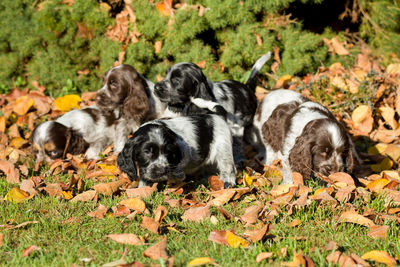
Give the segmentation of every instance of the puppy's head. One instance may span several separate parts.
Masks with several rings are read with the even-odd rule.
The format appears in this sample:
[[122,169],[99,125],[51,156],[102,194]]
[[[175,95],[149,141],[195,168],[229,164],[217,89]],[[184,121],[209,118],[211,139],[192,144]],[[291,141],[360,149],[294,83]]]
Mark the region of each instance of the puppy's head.
[[81,135],[72,129],[65,126],[64,125],[54,121],[49,121],[41,124],[36,127],[32,133],[32,137],[33,151],[36,156],[36,160],[39,162],[45,161],[49,163],[56,159],[65,157],[66,153],[77,154],[83,153],[87,150],[88,145],[84,140]]
[[344,171],[352,173],[354,166],[354,158],[351,140],[344,128],[338,122],[331,119],[318,119],[307,124],[301,136],[296,139],[296,144],[290,153],[290,159],[293,170],[302,173],[303,176],[310,177],[312,172],[320,173],[325,176],[327,176],[332,173]]
[[141,127],[134,133],[134,137],[130,138],[122,151],[118,156],[117,162],[120,169],[128,174],[129,178],[134,181],[137,177],[137,168],[139,168],[140,179],[151,182],[157,182],[169,180],[183,180],[185,175],[179,166],[182,159],[182,152],[177,142],[179,142],[177,135],[165,126],[153,124],[148,124]]
[[133,119],[141,122],[146,115],[149,109],[148,98],[146,91],[147,86],[145,81],[137,71],[132,66],[123,64],[112,68],[105,73],[103,77],[103,84],[102,88],[98,90],[96,98],[96,104],[103,110],[108,111],[121,110],[122,116],[128,119]]
[[188,103],[191,97],[209,100],[213,100],[214,97],[207,79],[200,68],[196,64],[185,62],[183,63],[178,63],[167,70],[165,78],[155,85],[155,93],[162,102],[172,105],[176,105]]

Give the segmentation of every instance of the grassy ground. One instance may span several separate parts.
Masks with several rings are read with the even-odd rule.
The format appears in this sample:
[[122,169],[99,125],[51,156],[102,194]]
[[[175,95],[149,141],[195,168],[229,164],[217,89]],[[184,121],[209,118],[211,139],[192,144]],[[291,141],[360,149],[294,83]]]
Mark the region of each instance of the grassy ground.
[[[316,266],[332,266],[324,260],[333,251],[328,251],[324,248],[329,241],[335,241],[341,251],[348,255],[352,252],[360,256],[369,250],[383,250],[400,259],[400,249],[399,242],[400,226],[390,221],[385,221],[384,225],[390,226],[387,239],[374,240],[367,236],[368,228],[356,224],[338,223],[338,215],[346,208],[346,204],[340,205],[333,209],[328,206],[320,206],[314,201],[307,207],[294,212],[291,216],[284,212],[275,217],[272,222],[273,228],[271,237],[264,241],[251,244],[249,248],[234,248],[209,241],[206,239],[212,230],[233,230],[240,235],[246,228],[238,221],[225,219],[216,208],[212,207],[212,214],[217,217],[218,223],[214,225],[208,219],[199,223],[182,221],[183,209],[169,207],[167,203],[163,203],[164,195],[162,191],[144,200],[147,208],[152,214],[160,203],[168,208],[168,214],[161,226],[161,233],[167,236],[167,250],[170,256],[175,256],[175,266],[184,266],[191,260],[198,257],[209,256],[222,266],[247,266],[266,265],[279,266],[281,262],[291,261],[294,252],[301,251],[312,259]],[[0,247],[0,263],[4,266],[69,266],[73,264],[83,266],[97,266],[120,259],[126,249],[125,261],[130,262],[137,261],[143,264],[156,264],[165,265],[163,260],[155,261],[143,256],[143,250],[161,240],[160,236],[141,227],[141,217],[138,215],[131,220],[121,217],[106,216],[102,219],[95,219],[88,216],[88,212],[95,210],[99,204],[91,202],[70,203],[64,200],[42,195],[20,204],[0,202],[0,225],[13,221],[17,224],[29,221],[39,221],[22,228],[14,229],[0,228],[0,232],[4,234],[4,245]],[[146,244],[142,246],[122,245],[110,240],[106,236],[113,233],[133,233],[146,239]],[[242,215],[246,207],[250,206],[254,199],[250,197],[243,197],[238,200],[224,205],[223,208],[236,216]],[[379,213],[384,209],[384,199],[379,197],[367,202],[353,203],[359,211],[372,208]],[[100,197],[98,202],[110,208],[124,198],[122,195],[112,197]],[[36,245],[42,249],[27,257],[22,257],[23,250],[31,245]],[[256,264],[256,256],[261,252],[273,252],[272,258]],[[0,178],[0,195],[4,196],[13,187]],[[298,219],[303,223],[295,228],[287,225],[294,219]],[[169,230],[164,226],[173,224],[177,232]],[[282,255],[282,249],[287,249],[287,255]],[[170,198],[177,198],[177,195],[170,194]]]

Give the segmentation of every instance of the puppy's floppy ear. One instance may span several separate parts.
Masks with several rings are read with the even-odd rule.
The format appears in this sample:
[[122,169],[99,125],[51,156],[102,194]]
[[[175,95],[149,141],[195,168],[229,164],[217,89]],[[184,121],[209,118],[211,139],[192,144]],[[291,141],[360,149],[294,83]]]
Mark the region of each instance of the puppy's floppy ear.
[[83,138],[81,134],[71,128],[68,128],[66,132],[66,143],[63,155],[64,158],[67,152],[74,155],[79,154],[85,153],[89,145]]
[[134,181],[138,179],[137,172],[136,160],[135,151],[135,142],[131,137],[126,143],[122,151],[118,154],[117,161],[118,166],[120,170],[128,174],[128,176],[131,181]]
[[138,74],[136,70],[128,71],[130,77],[126,77],[128,82],[127,88],[128,92],[127,96],[123,104],[122,110],[122,114],[125,118],[129,119],[133,119],[141,123],[144,118],[148,112],[149,108],[148,97],[146,93],[146,89],[145,82],[142,77]]
[[359,158],[356,151],[355,146],[349,134],[347,134],[348,141],[349,143],[345,156],[345,160],[346,172],[350,173],[351,174],[353,173],[356,162],[357,163],[361,164],[361,162],[357,162],[360,160],[358,160]]
[[307,131],[305,131],[302,135],[297,138],[295,144],[290,152],[289,159],[292,171],[301,173],[304,178],[310,178],[312,173],[313,166],[312,165],[312,134]]
[[194,64],[192,64],[190,71],[190,75],[193,81],[194,91],[193,97],[208,100],[215,100],[215,97],[211,90],[210,86],[206,77],[198,66]]

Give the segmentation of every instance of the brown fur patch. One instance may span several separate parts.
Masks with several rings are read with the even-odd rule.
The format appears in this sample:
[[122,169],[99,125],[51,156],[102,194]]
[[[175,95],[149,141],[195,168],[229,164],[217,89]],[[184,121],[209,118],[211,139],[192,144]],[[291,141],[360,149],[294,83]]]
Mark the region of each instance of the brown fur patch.
[[44,144],[44,149],[47,151],[52,151],[56,149],[56,145],[52,142],[48,142]]

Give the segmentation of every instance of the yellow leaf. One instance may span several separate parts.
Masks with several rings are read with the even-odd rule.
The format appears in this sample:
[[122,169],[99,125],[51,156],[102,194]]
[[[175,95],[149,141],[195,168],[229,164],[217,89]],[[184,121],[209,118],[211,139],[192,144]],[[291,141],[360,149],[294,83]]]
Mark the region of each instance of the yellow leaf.
[[389,65],[388,65],[386,69],[386,72],[390,74],[400,74],[400,64],[398,63],[393,63]]
[[345,79],[340,76],[336,76],[332,78],[331,77],[330,83],[331,81],[331,84],[340,89],[344,91],[348,91],[349,90],[349,86],[347,85]]
[[352,115],[352,119],[356,126],[362,123],[362,121],[372,114],[372,112],[369,106],[365,105],[361,105],[354,109]]
[[113,174],[117,172],[117,169],[115,165],[99,164],[98,165],[102,170],[111,173],[109,174]]
[[392,168],[393,164],[392,160],[391,160],[387,157],[380,162],[381,163],[375,164],[370,165],[370,168],[375,172],[380,172],[384,170],[390,170]]
[[365,76],[366,77],[368,73],[362,69],[357,68],[357,69],[351,71],[351,72],[357,80],[361,81],[365,80]]
[[378,179],[370,182],[366,187],[368,189],[372,192],[380,193],[385,186],[391,182],[388,179],[384,178],[380,179]]
[[394,117],[395,115],[395,111],[393,108],[389,107],[380,107],[377,109],[387,124],[393,128],[391,129],[396,129],[397,127],[397,123]]
[[5,132],[6,126],[6,121],[4,116],[0,116],[0,132]]
[[288,75],[284,75],[279,78],[276,83],[275,88],[287,88],[289,83],[292,79],[293,77],[291,75],[287,74]]
[[61,192],[64,198],[64,199],[69,200],[73,198],[72,192],[70,191],[63,191]]
[[384,251],[373,250],[366,253],[361,256],[362,259],[372,260],[377,262],[385,264],[388,266],[393,266],[396,264],[396,260],[392,257],[385,251]]
[[24,146],[25,140],[21,137],[14,137],[10,142],[10,146],[18,149],[18,148],[22,147],[23,144]]
[[384,152],[388,146],[387,144],[383,143],[379,143],[373,146],[368,148],[368,154],[373,155],[379,155],[379,154],[383,155],[384,153]]
[[130,198],[123,200],[118,204],[123,205],[130,209],[135,210],[141,213],[146,209],[145,204],[140,198]]
[[359,214],[355,211],[345,211],[340,215],[339,220],[341,222],[345,222],[358,224],[369,227],[375,225],[375,223],[371,220]]
[[327,188],[320,188],[316,190],[313,197],[315,198],[317,195],[323,192],[325,192],[329,194],[329,195],[333,192],[333,188],[329,187]]
[[6,195],[4,199],[5,200],[14,203],[20,203],[25,201],[28,200],[34,196],[34,194],[29,195],[28,193],[16,187],[14,188],[12,188]]
[[245,187],[246,186],[250,186],[253,182],[253,177],[249,175],[246,173],[245,172],[243,179]]
[[57,98],[54,102],[57,109],[63,112],[67,112],[71,110],[72,109],[79,109],[79,102],[83,101],[82,100],[79,95],[65,95],[65,96]]
[[13,109],[13,112],[20,116],[25,115],[28,111],[33,105],[34,104],[34,100],[31,98],[27,96],[22,96],[17,99]]
[[226,231],[226,235],[227,241],[230,247],[237,248],[241,246],[244,247],[244,248],[249,246],[249,242],[242,238],[236,235],[229,231]]
[[389,144],[386,148],[384,152],[386,155],[391,156],[389,157],[395,161],[398,161],[400,158],[400,147],[397,145],[393,144]]
[[276,197],[285,194],[289,192],[291,187],[295,187],[294,185],[290,184],[281,184],[272,188],[269,193],[271,194],[269,195]]
[[203,265],[210,264],[218,266],[218,265],[212,258],[208,257],[198,257],[200,258],[196,258],[190,261],[187,266],[199,266]]

